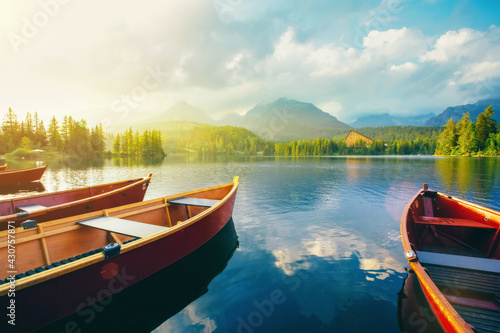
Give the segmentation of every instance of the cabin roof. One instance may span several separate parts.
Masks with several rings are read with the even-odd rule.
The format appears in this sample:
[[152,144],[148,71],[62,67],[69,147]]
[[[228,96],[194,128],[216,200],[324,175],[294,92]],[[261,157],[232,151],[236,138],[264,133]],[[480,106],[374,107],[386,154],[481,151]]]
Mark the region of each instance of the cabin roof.
[[373,140],[362,134],[357,132],[354,130],[350,130],[347,135],[345,139],[346,142],[348,146],[355,146],[357,141],[360,140],[364,141],[368,144],[366,145],[371,145],[373,142]]
[[366,136],[354,130],[350,130],[347,135],[346,137],[346,141],[348,137],[352,135],[356,135],[360,136],[365,139],[370,141],[371,143],[373,140]]

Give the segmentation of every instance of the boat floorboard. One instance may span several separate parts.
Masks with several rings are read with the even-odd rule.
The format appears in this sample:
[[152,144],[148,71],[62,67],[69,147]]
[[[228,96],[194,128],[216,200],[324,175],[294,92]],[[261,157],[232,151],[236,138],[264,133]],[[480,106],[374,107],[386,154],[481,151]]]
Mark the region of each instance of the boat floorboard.
[[458,305],[454,305],[454,307],[464,320],[475,328],[478,333],[500,332],[500,313],[498,312]]
[[485,293],[494,295],[500,293],[500,274],[483,272],[433,265],[425,265],[425,267],[429,272],[434,283],[438,286],[448,287],[450,290],[454,288],[476,292]]
[[477,299],[487,303],[489,308],[476,307],[450,302],[453,306],[466,322],[475,327],[478,332],[500,332],[500,307],[495,300],[495,295],[500,295],[500,274],[496,273],[487,272],[435,265],[424,265],[434,282],[446,297],[448,294],[450,297],[457,296],[470,300],[472,304],[478,304]]

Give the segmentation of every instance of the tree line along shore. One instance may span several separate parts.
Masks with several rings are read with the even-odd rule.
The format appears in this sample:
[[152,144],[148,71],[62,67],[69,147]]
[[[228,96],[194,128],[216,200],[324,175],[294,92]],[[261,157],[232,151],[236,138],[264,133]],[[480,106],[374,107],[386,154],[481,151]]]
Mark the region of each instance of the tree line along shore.
[[87,157],[105,155],[132,156],[163,156],[167,154],[234,155],[297,156],[352,155],[414,155],[469,156],[500,156],[500,135],[496,121],[492,118],[494,114],[493,108],[489,107],[473,122],[467,112],[456,124],[452,119],[443,127],[420,127],[404,126],[366,127],[355,130],[373,139],[370,144],[360,141],[353,145],[348,145],[344,137],[306,139],[281,142],[265,139],[242,127],[212,125],[183,122],[165,122],[158,125],[160,129],[145,129],[141,131],[129,128],[120,133],[107,133],[100,124],[90,128],[85,120],[78,120],[66,115],[61,122],[52,116],[47,128],[36,112],[27,114],[21,122],[11,108],[3,117],[0,131],[0,155],[14,155],[25,156],[40,150],[50,154],[75,154]]

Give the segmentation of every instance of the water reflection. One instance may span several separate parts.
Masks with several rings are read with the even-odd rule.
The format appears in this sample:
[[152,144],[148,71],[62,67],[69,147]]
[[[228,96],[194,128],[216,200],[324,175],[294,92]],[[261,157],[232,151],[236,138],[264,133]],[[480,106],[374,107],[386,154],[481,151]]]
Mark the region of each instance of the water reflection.
[[[194,252],[172,265],[144,280],[125,289],[121,292],[99,302],[44,328],[41,332],[63,332],[69,324],[80,332],[150,332],[158,327],[158,331],[162,331],[161,324],[208,291],[210,283],[219,273],[223,271],[238,245],[238,240],[232,218],[223,229],[205,244]],[[207,325],[211,326],[211,320],[206,320]]]
[[485,200],[479,200],[480,204],[491,206],[497,204],[498,200],[488,200],[492,195],[492,189],[498,186],[498,170],[500,170],[500,160],[497,158],[474,158],[457,157],[453,158],[445,158],[436,160],[436,170],[443,188],[440,190],[446,193],[459,193],[456,195],[466,199],[479,197],[487,199]]
[[161,165],[165,157],[166,156],[132,156],[128,157],[109,157],[112,161],[114,166],[121,167],[147,166],[154,166]]
[[0,186],[0,195],[7,195],[12,194],[17,196],[18,195],[24,195],[38,193],[46,191],[44,185],[40,182],[32,182],[30,183],[24,183],[16,185],[10,185],[6,186],[4,185]]
[[436,333],[443,332],[437,320],[433,314],[419,284],[418,279],[415,274],[410,272],[403,283],[401,290],[398,294],[398,309],[397,313],[400,332],[405,333]]

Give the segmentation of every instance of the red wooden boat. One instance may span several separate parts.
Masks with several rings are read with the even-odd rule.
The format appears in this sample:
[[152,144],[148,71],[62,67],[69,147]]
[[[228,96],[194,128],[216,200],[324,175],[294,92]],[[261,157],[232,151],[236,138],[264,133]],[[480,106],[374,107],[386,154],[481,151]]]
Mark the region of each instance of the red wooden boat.
[[424,188],[415,195],[406,206],[401,219],[401,235],[406,257],[410,265],[410,273],[415,274],[428,304],[444,332],[500,332],[500,259],[500,213],[491,209],[430,190],[425,183]]
[[[0,279],[4,280],[0,288],[0,308],[8,312],[0,322],[0,332],[13,328],[21,332],[33,331],[69,314],[80,311],[100,300],[102,305],[113,300],[110,296],[170,265],[197,249],[220,231],[231,218],[238,186],[238,177],[231,183],[99,211],[44,223],[30,229],[17,228],[0,232],[0,266]],[[16,256],[9,262],[8,254]],[[11,239],[15,239],[15,244],[11,245]],[[13,284],[11,276],[16,277]]]
[[34,168],[23,169],[19,169],[4,171],[0,172],[0,187],[3,186],[13,185],[26,183],[35,181],[39,181],[43,175],[47,166],[48,165],[43,166]]
[[5,165],[0,166],[0,171],[5,171],[8,165],[9,164],[5,164]]
[[[158,327],[200,297],[209,291],[209,286],[212,280],[225,269],[238,245],[238,238],[234,226],[234,222],[232,219],[215,235],[196,250],[171,265],[112,296],[112,301],[104,300],[95,303],[77,313],[65,317],[58,321],[43,328],[42,332],[71,332],[66,329],[68,323],[72,323],[83,332],[150,332],[163,331]],[[88,315],[82,316],[82,314],[95,314],[91,322]],[[103,309],[99,313],[95,308]]]
[[34,219],[39,223],[76,215],[87,213],[108,208],[142,201],[144,197],[152,176],[150,173],[147,177],[69,190],[39,194],[28,196],[0,200],[0,230],[5,230],[7,227],[7,221],[16,221],[14,226],[19,227],[23,221],[30,219]]

